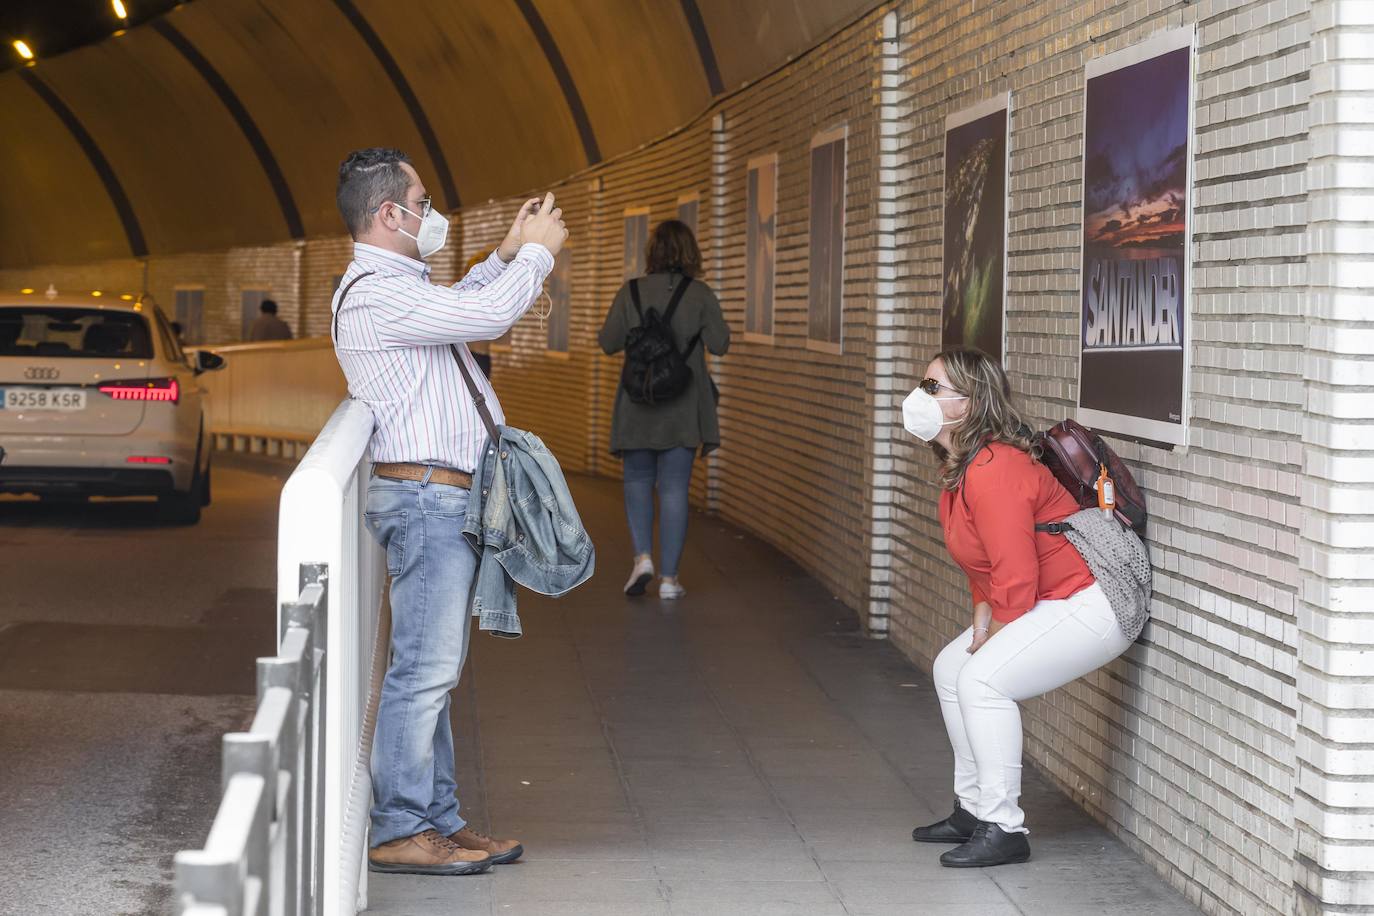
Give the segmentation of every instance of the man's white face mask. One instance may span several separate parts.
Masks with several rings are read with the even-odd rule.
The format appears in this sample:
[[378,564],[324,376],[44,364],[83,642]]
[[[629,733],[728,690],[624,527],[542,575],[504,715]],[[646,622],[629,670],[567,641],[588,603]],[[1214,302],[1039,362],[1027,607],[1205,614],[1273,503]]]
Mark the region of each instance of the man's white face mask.
[[426,259],[444,247],[449,229],[449,221],[436,210],[431,208],[424,216],[415,213],[400,203],[394,203],[397,207],[407,213],[420,219],[421,223],[418,235],[412,235],[402,228],[398,227],[398,231],[417,242],[419,258]]
[[[926,442],[932,441],[944,426],[958,424],[963,419],[946,420],[939,402],[950,400],[966,400],[966,396],[942,397],[938,398],[924,390],[932,380],[925,380],[909,394],[903,403],[903,414],[904,428],[912,435]],[[949,390],[947,385],[936,383],[933,387]]]

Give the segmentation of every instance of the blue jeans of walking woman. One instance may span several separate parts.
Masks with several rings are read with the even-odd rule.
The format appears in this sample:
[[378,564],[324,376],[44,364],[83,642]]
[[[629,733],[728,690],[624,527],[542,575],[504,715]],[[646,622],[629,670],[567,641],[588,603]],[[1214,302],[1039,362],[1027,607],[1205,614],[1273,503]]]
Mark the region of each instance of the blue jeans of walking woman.
[[686,538],[689,514],[689,490],[695,451],[689,447],[664,450],[635,449],[623,451],[623,473],[626,510],[634,549],[637,555],[652,555],[654,539],[655,491],[658,495],[660,574],[670,579],[677,576]]
[[365,519],[369,531],[386,550],[392,618],[391,659],[382,688],[371,761],[374,800],[370,841],[372,847],[434,829],[447,836],[465,827],[456,793],[453,733],[449,710],[469,646],[471,596],[479,557],[461,534],[470,497],[467,490],[425,481],[402,481],[374,477],[368,488]]

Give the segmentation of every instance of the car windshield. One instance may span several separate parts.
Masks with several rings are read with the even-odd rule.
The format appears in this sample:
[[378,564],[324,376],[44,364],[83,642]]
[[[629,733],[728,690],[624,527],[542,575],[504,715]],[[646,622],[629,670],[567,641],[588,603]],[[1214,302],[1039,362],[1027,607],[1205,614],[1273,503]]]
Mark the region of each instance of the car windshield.
[[87,308],[36,305],[32,306],[0,306],[0,356],[34,356],[46,358],[115,358],[149,359],[154,355],[148,324],[142,316],[134,313]]

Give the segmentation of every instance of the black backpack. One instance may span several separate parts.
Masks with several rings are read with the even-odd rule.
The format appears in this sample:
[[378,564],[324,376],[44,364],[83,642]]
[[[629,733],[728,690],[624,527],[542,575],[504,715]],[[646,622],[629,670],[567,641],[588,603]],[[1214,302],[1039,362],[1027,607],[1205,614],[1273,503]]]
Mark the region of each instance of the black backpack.
[[661,317],[653,307],[645,311],[642,307],[637,280],[630,280],[630,293],[640,324],[628,331],[621,385],[628,397],[634,402],[652,405],[672,400],[682,395],[691,384],[694,375],[687,361],[700,340],[700,333],[693,337],[686,351],[679,351],[670,323],[682,298],[692,281],[684,275],[673,292],[665,313]]

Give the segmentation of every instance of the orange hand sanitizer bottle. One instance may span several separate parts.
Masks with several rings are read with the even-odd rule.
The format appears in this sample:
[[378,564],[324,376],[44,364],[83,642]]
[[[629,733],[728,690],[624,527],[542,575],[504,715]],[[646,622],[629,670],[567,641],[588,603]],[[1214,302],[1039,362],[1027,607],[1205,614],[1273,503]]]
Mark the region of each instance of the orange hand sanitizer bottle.
[[1100,473],[1095,485],[1098,497],[1099,507],[1105,516],[1110,517],[1114,514],[1115,502],[1114,485],[1112,480],[1108,475],[1105,464],[1100,464]]

